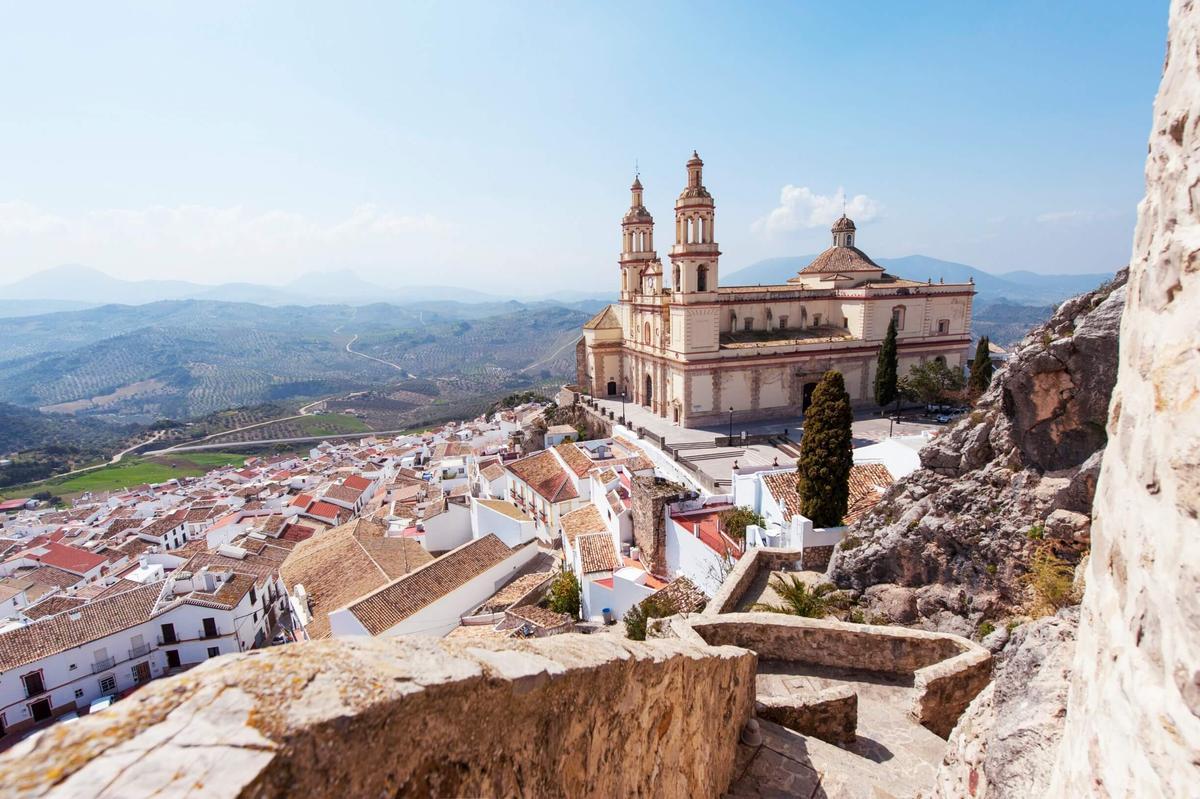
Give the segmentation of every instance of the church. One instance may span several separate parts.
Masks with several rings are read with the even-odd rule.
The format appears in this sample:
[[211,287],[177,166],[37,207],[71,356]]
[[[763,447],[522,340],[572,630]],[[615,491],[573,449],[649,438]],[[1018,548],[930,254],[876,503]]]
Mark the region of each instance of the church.
[[937,358],[953,368],[962,368],[968,356],[974,283],[948,284],[907,280],[888,274],[857,246],[855,223],[844,215],[832,225],[832,245],[782,285],[722,286],[719,277],[719,250],[715,234],[715,203],[703,182],[703,162],[695,152],[687,164],[687,183],[675,204],[674,242],[669,252],[670,284],[654,245],[654,219],[645,206],[640,178],[634,180],[630,207],[621,221],[620,298],[585,323],[576,355],[579,386],[596,397],[625,397],[682,426],[699,427],[734,421],[796,417],[805,410],[821,374],[832,368],[841,372],[856,406],[871,406],[877,353],[891,320],[897,321],[900,375],[905,375],[911,365]]

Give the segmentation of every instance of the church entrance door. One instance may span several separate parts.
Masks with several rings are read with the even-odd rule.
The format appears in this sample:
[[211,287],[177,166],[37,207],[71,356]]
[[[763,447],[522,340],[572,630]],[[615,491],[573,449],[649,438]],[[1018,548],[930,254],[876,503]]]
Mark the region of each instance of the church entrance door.
[[642,404],[648,407],[652,405],[653,394],[652,387],[652,378],[648,373],[644,379],[644,387],[643,402]]
[[817,382],[809,382],[804,384],[802,396],[802,414],[806,413],[812,401],[812,396],[817,386]]
[[615,396],[617,393],[617,385],[615,381],[609,381],[607,384],[607,396]]

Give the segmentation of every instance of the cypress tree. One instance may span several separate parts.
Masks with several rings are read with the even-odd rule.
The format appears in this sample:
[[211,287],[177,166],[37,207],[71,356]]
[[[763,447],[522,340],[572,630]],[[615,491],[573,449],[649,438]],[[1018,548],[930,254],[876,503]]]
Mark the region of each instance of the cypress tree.
[[842,374],[833,370],[826,372],[814,391],[811,404],[805,417],[800,456],[797,466],[798,481],[797,489],[801,499],[801,512],[817,527],[839,526],[847,511],[849,496],[848,482],[852,463],[852,410]]
[[990,357],[988,337],[982,336],[978,343],[970,371],[968,385],[971,392],[976,395],[980,395],[989,387],[993,373],[993,365]]
[[895,318],[890,321],[885,338],[879,350],[877,358],[877,367],[874,385],[874,396],[876,404],[883,408],[899,399],[898,376],[897,334]]

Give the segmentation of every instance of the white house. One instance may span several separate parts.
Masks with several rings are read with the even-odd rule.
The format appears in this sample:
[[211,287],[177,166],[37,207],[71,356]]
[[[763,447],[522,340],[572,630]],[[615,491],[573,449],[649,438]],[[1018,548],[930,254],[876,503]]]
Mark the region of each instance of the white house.
[[461,618],[515,577],[521,568],[535,557],[538,550],[534,541],[512,549],[496,536],[489,534],[443,555],[342,608],[330,612],[328,618],[333,636],[367,635],[380,636],[415,635],[443,636],[458,626]]
[[502,499],[481,499],[471,498],[470,512],[472,537],[481,538],[488,534],[494,534],[510,547],[515,547],[532,540],[537,536],[536,525],[531,517],[512,503]]

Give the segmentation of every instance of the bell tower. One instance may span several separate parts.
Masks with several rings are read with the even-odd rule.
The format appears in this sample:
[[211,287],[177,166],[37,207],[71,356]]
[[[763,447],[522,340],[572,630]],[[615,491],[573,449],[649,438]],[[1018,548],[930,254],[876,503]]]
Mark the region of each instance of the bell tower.
[[675,243],[669,254],[673,265],[672,302],[685,303],[712,301],[718,286],[718,258],[720,254],[714,235],[715,206],[711,195],[703,184],[702,174],[703,162],[694,150],[692,158],[687,162],[688,183],[677,200],[675,207]]
[[[619,260],[621,275],[620,297],[623,302],[631,299],[633,295],[658,290],[646,285],[647,281],[652,281],[653,271],[652,267],[657,260],[653,240],[654,219],[644,205],[643,186],[636,175],[631,188],[631,206],[622,219],[622,248]],[[658,288],[661,289],[661,267],[658,271]]]

